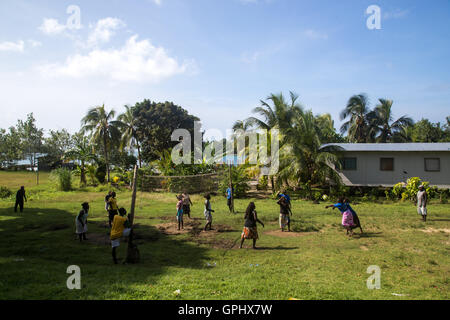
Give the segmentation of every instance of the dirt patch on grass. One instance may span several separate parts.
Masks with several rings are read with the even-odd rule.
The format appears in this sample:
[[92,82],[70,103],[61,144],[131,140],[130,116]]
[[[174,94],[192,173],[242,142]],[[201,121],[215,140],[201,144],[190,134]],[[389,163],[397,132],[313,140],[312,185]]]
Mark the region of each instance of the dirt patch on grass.
[[108,222],[106,221],[89,221],[88,219],[88,227],[90,223],[91,224],[94,224],[99,227],[102,228],[107,228],[109,229],[110,227]]
[[369,248],[365,246],[360,246],[360,249],[364,251],[369,251]]
[[185,219],[183,229],[178,230],[178,224],[176,221],[159,224],[154,226],[162,233],[168,235],[173,235],[186,234],[188,233],[194,237],[206,237],[215,235],[213,234],[236,231],[229,226],[221,224],[213,224],[212,229],[205,232],[203,229],[205,224],[203,219]]
[[[177,235],[191,233],[200,233],[201,230],[199,221],[191,220],[187,220],[189,221],[184,221],[183,229],[178,230],[178,224],[176,221],[159,224],[155,226],[162,234],[169,235]],[[171,219],[175,220],[174,218]]]
[[204,231],[204,223],[203,219],[194,219],[190,220],[184,221],[184,228],[179,231],[177,222],[172,222],[160,224],[155,226],[162,234],[169,235],[178,235],[185,234],[189,235],[189,240],[203,245],[207,245],[210,247],[220,249],[230,249],[237,242],[234,240],[224,239],[220,239],[220,234],[236,231],[231,226],[222,224],[213,224],[211,230]]
[[70,226],[67,224],[53,224],[55,225],[51,225],[46,228],[47,231],[55,231],[59,230],[68,229]]
[[103,233],[89,233],[88,231],[87,236],[87,242],[90,243],[98,245],[109,245],[111,244],[111,240],[110,239],[109,234]]
[[439,232],[450,233],[450,229],[446,228],[439,229],[432,228],[428,228],[420,230],[420,231],[427,233],[434,233]]
[[264,234],[278,237],[282,238],[299,237],[315,234],[317,234],[317,232],[296,232],[290,231],[292,232],[286,232],[288,231],[283,232],[280,230],[274,230],[270,231],[264,232]]

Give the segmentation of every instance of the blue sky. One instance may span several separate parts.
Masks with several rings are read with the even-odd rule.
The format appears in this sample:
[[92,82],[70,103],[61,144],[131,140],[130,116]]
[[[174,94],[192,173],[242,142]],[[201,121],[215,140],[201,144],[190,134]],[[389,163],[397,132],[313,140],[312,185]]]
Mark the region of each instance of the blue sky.
[[[44,1],[1,0],[0,7],[0,127],[5,128],[16,123],[18,118],[25,119],[27,113],[34,112],[38,125],[47,129],[67,129],[72,132],[79,129],[81,119],[89,108],[102,103],[120,113],[124,104],[133,104],[146,98],[158,101],[173,101],[201,118],[204,128],[226,131],[235,120],[247,118],[262,99],[273,93],[294,91],[299,94],[302,104],[316,113],[331,113],[338,128],[340,124],[338,116],[351,95],[365,92],[374,105],[379,97],[393,99],[395,116],[406,114],[419,121],[423,116],[442,123],[450,112],[450,1],[372,1],[224,0],[178,0]],[[366,8],[375,4],[381,8],[381,30],[368,30]],[[66,11],[71,4],[80,8],[80,28],[69,28],[67,22],[70,15]]]

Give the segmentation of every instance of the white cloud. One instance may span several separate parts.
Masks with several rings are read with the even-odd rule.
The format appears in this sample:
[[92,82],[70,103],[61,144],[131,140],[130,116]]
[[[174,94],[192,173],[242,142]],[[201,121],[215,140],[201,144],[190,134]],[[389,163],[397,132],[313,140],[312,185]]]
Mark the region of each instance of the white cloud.
[[244,52],[241,56],[241,61],[245,63],[250,64],[257,62],[257,60],[261,57],[263,53],[259,51],[252,52],[254,53]]
[[32,40],[28,40],[28,42],[30,45],[30,46],[34,48],[42,46],[42,43],[38,41],[34,40],[30,39]]
[[160,47],[156,47],[147,39],[140,41],[137,40],[137,34],[128,39],[125,45],[119,49],[114,49],[102,50],[97,48],[92,50],[86,55],[77,54],[68,57],[64,64],[51,64],[42,66],[38,68],[42,75],[49,77],[57,77],[62,76],[75,78],[92,77],[105,77],[110,80],[116,82],[157,82],[175,75],[185,73],[196,67],[193,62],[184,62],[181,64],[174,58],[170,57],[164,48]]
[[58,20],[49,18],[44,18],[42,25],[39,28],[44,34],[49,35],[55,35],[63,33],[67,28],[66,26],[59,23]]
[[311,39],[320,39],[324,40],[328,39],[328,35],[327,34],[316,31],[316,30],[309,29],[303,32],[303,34],[307,37]]
[[154,3],[159,6],[162,4],[162,0],[153,0]]
[[117,30],[126,26],[126,25],[122,20],[115,18],[107,17],[109,18],[102,19],[98,21],[93,32],[89,35],[88,40],[88,46],[94,46],[100,43],[104,43],[109,42],[110,38],[115,34],[114,30]]
[[2,42],[0,44],[0,51],[17,52],[24,52],[25,46],[25,45],[24,41],[20,40],[16,42],[8,42],[10,41]]

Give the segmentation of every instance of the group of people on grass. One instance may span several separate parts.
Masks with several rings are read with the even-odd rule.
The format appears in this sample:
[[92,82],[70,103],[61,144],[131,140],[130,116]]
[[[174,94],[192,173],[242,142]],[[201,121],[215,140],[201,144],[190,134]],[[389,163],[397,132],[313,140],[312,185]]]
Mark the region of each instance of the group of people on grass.
[[[120,244],[120,239],[124,236],[129,236],[131,229],[131,224],[126,209],[118,207],[115,191],[110,191],[105,198],[105,209],[108,213],[108,221],[111,229],[110,236],[113,260],[117,265],[116,249]],[[358,216],[347,198],[341,197],[337,203],[324,207],[327,208],[337,208],[342,215],[342,225],[346,230],[348,236],[353,236],[353,230],[359,228],[362,234],[363,230]],[[256,207],[254,202],[250,202],[246,210],[244,217],[244,227],[241,236],[240,249],[246,239],[253,240],[253,248],[256,248],[256,241],[258,238],[257,223],[261,224],[264,228],[264,223],[259,220],[257,216]],[[290,197],[284,191],[277,195],[277,203],[280,207],[279,223],[281,231],[284,232],[286,227],[289,233],[291,230],[291,218],[292,214]],[[186,215],[191,219],[190,208],[193,204],[188,193],[186,191],[177,196],[177,202],[176,206],[177,214],[178,230],[184,229],[183,216]],[[85,202],[81,204],[82,208],[75,218],[76,233],[80,241],[87,240],[87,220],[89,212],[89,203]],[[421,185],[417,194],[417,212],[421,216],[423,221],[426,221],[428,196],[423,185]],[[206,222],[204,230],[212,230],[212,214],[214,211],[211,206],[211,196],[209,193],[204,196],[205,200],[204,205],[204,215]],[[24,203],[27,199],[23,185],[16,193],[16,199],[14,210],[16,213],[18,206],[23,213]],[[232,195],[233,196],[233,187],[231,184],[226,191],[227,203],[231,213],[233,209]]]
[[[121,238],[129,235],[131,231],[131,225],[129,217],[125,208],[119,208],[117,204],[116,193],[114,192],[109,192],[105,198],[105,209],[108,213],[108,220],[110,228],[110,236],[112,251],[113,262],[117,265],[118,261],[116,254],[116,250],[120,245]],[[82,208],[76,217],[75,221],[76,233],[81,243],[84,240],[88,240],[86,236],[87,230],[88,232],[87,221],[90,207],[88,202],[84,202],[81,206]]]
[[[193,204],[188,193],[186,191],[181,194],[176,196],[177,200],[176,211],[177,212],[176,216],[178,224],[178,230],[184,229],[184,223],[183,218],[184,214],[188,215],[189,219],[191,219],[190,214],[190,206]],[[215,210],[212,210],[210,201],[211,197],[209,193],[204,196],[205,200],[204,207],[204,214],[206,221],[204,228],[205,232],[209,228],[210,231],[212,228],[212,214]]]

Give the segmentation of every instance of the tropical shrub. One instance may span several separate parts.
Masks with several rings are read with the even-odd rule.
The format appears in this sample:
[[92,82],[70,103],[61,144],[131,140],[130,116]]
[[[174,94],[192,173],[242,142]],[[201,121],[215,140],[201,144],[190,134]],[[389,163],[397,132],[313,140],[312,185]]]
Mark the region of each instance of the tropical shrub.
[[8,198],[13,195],[13,192],[9,189],[6,187],[0,186],[0,198],[3,199]]
[[[231,174],[234,190],[233,196],[236,198],[244,197],[250,188],[248,184],[250,179],[248,175],[245,170],[245,166],[232,166],[231,169]],[[226,190],[229,185],[229,170],[224,170],[220,177],[219,187],[219,191],[222,195],[226,195]]]
[[448,193],[449,189],[448,189],[441,190],[440,195],[440,203],[442,204],[446,204],[448,201]]
[[268,188],[268,176],[264,175],[259,178],[257,186],[257,190],[267,190]]
[[61,191],[68,191],[72,190],[72,174],[71,170],[64,168],[60,168],[52,171],[53,176],[56,180],[58,188]]
[[95,176],[98,181],[102,184],[105,182],[106,176],[106,170],[107,172],[106,164],[102,162],[100,162],[95,172]]
[[394,198],[399,199],[401,198],[403,191],[405,187],[404,183],[400,182],[393,186],[393,187],[391,192]]

